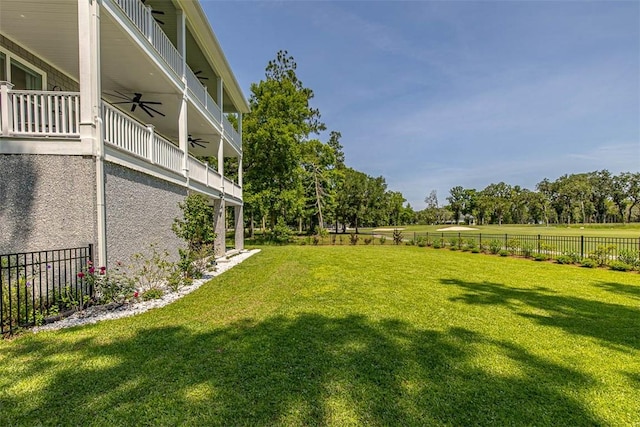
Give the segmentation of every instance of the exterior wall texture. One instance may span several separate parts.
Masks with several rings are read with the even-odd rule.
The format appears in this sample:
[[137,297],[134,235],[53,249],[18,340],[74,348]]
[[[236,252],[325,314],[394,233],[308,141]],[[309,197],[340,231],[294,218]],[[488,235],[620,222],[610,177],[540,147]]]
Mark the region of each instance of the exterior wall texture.
[[47,73],[47,88],[43,88],[46,90],[54,90],[54,88],[64,91],[79,92],[79,87],[78,83],[49,64],[36,56],[27,51],[23,48],[0,34],[0,45],[14,54],[34,65]]
[[107,228],[107,256],[110,265],[120,260],[126,265],[135,253],[149,253],[150,245],[155,244],[159,250],[168,250],[172,261],[178,261],[178,248],[183,247],[183,242],[170,230],[174,219],[182,214],[177,204],[183,201],[187,194],[186,188],[162,180],[118,165],[106,162],[105,167],[106,218]]
[[90,243],[95,244],[96,228],[95,164],[93,159],[80,156],[32,155],[0,155],[0,250],[1,254],[68,248],[85,246]]

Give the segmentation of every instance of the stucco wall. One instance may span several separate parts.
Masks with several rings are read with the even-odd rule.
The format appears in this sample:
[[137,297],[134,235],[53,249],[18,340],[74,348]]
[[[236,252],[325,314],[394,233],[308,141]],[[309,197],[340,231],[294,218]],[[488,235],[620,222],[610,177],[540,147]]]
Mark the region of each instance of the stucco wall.
[[168,249],[174,262],[178,260],[178,248],[182,246],[182,241],[176,237],[171,228],[174,218],[182,215],[177,203],[183,201],[187,194],[186,188],[150,176],[112,163],[105,163],[107,223],[107,255],[110,265],[117,261],[128,262],[134,253],[149,253],[149,246],[155,243],[160,250]]
[[95,215],[95,164],[92,158],[86,158],[79,156],[32,155],[0,155],[0,253],[8,253],[47,250],[85,246],[89,243],[95,243],[96,220]]
[[27,51],[23,48],[0,34],[0,46],[1,46],[17,56],[39,68],[47,74],[47,86],[44,90],[52,90],[56,87],[56,90],[79,92],[79,87],[78,83],[49,64]]

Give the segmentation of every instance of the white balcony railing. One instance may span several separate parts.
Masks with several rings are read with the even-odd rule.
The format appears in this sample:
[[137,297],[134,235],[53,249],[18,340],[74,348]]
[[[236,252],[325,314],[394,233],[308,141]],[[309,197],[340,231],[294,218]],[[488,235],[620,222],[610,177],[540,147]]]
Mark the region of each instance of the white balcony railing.
[[[155,20],[149,6],[145,6],[140,0],[113,0],[150,43],[167,64],[177,77],[182,75],[183,58],[159,25]],[[221,107],[214,100],[192,70],[186,65],[185,72],[188,90],[203,109],[209,113],[215,122],[223,123],[225,130],[224,134],[240,152],[242,145],[241,138],[222,113]]]
[[0,135],[59,137],[79,137],[80,133],[79,126],[79,94],[70,92],[10,90],[10,83],[0,83],[0,105],[2,109],[0,116]]
[[158,53],[177,76],[182,76],[182,57],[178,51],[155,20],[151,11],[151,7],[145,5],[139,0],[113,0],[129,18],[142,34],[151,44]]
[[[0,137],[46,138],[50,137],[69,138],[80,138],[79,123],[80,98],[78,93],[50,91],[15,91],[10,89],[10,83],[0,81]],[[104,143],[145,161],[152,165],[156,165],[180,175],[184,175],[183,166],[185,153],[175,144],[155,133],[154,127],[140,123],[115,107],[103,101],[102,112]],[[238,199],[242,200],[242,188],[227,178],[222,177],[217,171],[189,155],[187,162],[189,170],[189,179]]]

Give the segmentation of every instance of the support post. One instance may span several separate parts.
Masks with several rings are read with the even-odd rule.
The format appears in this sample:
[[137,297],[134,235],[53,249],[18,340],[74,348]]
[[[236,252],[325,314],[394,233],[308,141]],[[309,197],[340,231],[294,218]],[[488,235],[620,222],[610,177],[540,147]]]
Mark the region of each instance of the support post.
[[235,216],[234,220],[235,230],[235,250],[244,250],[244,228],[243,209],[243,205],[238,206],[234,206],[234,212]]
[[226,208],[224,198],[221,197],[220,199],[214,201],[214,230],[216,234],[214,242],[214,253],[216,257],[224,256],[226,252],[225,240],[226,238],[225,216],[225,212]]

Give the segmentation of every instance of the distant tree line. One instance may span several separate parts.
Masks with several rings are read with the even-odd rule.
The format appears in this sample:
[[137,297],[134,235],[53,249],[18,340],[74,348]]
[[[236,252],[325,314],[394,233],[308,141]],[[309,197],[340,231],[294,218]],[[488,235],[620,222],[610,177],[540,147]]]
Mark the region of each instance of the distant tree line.
[[545,178],[536,185],[536,190],[530,190],[517,185],[513,186],[502,182],[490,184],[482,190],[457,186],[450,189],[444,209],[450,213],[450,218],[443,214],[442,209],[438,207],[435,192],[431,193],[425,200],[427,208],[417,214],[418,222],[431,223],[441,222],[442,218],[454,222],[462,220],[479,224],[520,224],[533,223],[556,224],[630,222],[640,221],[640,172],[624,172],[613,176],[607,169],[585,173],[564,175],[553,181]]

